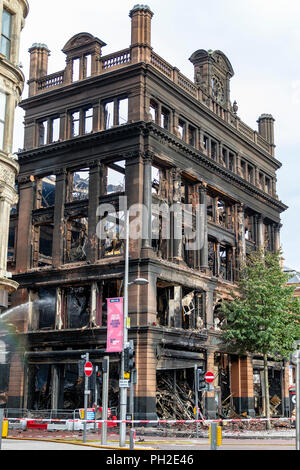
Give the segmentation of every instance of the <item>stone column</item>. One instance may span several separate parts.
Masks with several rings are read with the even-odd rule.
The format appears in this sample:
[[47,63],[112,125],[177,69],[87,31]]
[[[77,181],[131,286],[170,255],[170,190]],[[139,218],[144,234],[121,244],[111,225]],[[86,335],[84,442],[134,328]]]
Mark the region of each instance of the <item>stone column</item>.
[[65,169],[60,169],[56,174],[56,186],[55,197],[54,218],[53,241],[52,253],[53,263],[53,267],[59,267],[63,262],[64,231],[65,227],[64,222],[64,209],[66,197],[66,179],[67,173]]
[[135,388],[135,418],[145,420],[157,419],[156,410],[156,375],[157,361],[155,351],[153,333],[149,332],[146,334],[139,334],[136,343],[136,365],[138,372],[138,382]]
[[96,233],[97,221],[97,217],[96,215],[100,200],[100,179],[101,165],[99,161],[95,161],[90,164],[89,185],[89,193],[88,216],[88,238],[87,255],[87,259],[90,263],[94,263],[98,258],[98,238]]
[[264,233],[264,226],[263,219],[262,215],[259,215],[257,221],[257,236],[258,234],[257,241],[258,249],[264,249],[265,240]]
[[274,242],[274,251],[276,252],[280,250],[281,248],[280,235],[280,231],[282,226],[281,224],[277,224],[275,225]]
[[27,271],[30,267],[31,255],[31,236],[32,214],[34,195],[34,176],[23,176],[18,179],[19,185],[19,211],[16,248],[16,272],[18,273]]
[[179,261],[183,261],[183,251],[182,228],[182,215],[181,192],[181,170],[177,168],[172,170],[173,194],[173,212],[172,210],[173,218],[172,216],[173,222],[173,259]]
[[252,359],[248,356],[241,357],[237,356],[231,356],[231,391],[233,394],[233,399],[235,408],[239,414],[246,412],[250,416],[255,416],[254,403],[253,371],[251,360]]
[[202,207],[204,229],[203,234],[203,243],[202,247],[200,251],[200,264],[201,270],[205,271],[205,273],[208,269],[208,234],[207,211],[207,186],[204,182],[200,187],[200,203],[203,208]]
[[142,249],[152,249],[152,168],[153,154],[147,151],[143,156],[144,170],[144,174],[143,181],[144,179],[143,196],[143,204],[145,209],[143,213],[143,227],[142,234],[143,232]]
[[[144,178],[144,171],[143,154],[140,152],[134,152],[126,155],[125,178],[125,191],[127,199],[127,205],[128,209],[133,208],[137,204],[143,204],[144,192],[144,186],[143,182]],[[141,251],[143,240],[140,238],[136,240],[131,237],[129,241],[129,247],[130,257],[137,258],[141,257]],[[135,224],[135,223],[139,224],[144,214],[138,213],[131,210],[130,217],[130,223]]]
[[243,267],[246,261],[246,246],[245,229],[244,208],[245,207],[241,204],[242,205],[238,205],[238,209],[237,213],[238,217],[238,225],[237,242],[238,250],[239,268]]

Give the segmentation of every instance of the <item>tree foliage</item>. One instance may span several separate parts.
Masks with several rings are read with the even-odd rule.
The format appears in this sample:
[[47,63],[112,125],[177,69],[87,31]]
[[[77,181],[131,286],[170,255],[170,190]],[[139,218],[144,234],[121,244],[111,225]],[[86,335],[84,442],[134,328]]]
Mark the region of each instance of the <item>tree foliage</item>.
[[224,316],[223,336],[226,342],[236,350],[242,352],[257,353],[266,355],[288,357],[292,349],[292,345],[295,340],[300,338],[300,301],[294,294],[295,288],[287,283],[289,279],[289,274],[283,272],[280,265],[281,252],[273,253],[259,251],[252,253],[243,269],[239,283],[239,295],[232,294],[233,300],[222,302],[221,311]]

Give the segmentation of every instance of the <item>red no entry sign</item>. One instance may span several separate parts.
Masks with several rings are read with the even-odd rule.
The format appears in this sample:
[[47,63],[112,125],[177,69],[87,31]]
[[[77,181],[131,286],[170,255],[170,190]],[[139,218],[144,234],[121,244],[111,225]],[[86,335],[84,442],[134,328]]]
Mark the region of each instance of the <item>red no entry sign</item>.
[[91,362],[86,362],[84,368],[84,372],[87,377],[90,377],[92,375],[93,371],[93,367]]
[[208,383],[212,383],[213,382],[215,378],[214,373],[207,371],[209,372],[206,372],[204,377],[206,382]]

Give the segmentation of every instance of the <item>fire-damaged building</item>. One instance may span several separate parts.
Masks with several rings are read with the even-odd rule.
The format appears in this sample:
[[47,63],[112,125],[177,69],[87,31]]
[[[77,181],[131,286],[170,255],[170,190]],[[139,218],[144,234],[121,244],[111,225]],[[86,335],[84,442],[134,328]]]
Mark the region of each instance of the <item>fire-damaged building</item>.
[[[193,392],[194,366],[215,373],[214,390],[203,394],[203,409],[208,417],[225,414],[225,409],[252,416],[263,413],[263,363],[260,357],[236,355],[228,351],[222,341],[220,305],[236,288],[240,267],[250,252],[262,247],[274,251],[280,248],[280,215],[286,208],[276,194],[276,172],[282,164],[275,158],[274,119],[269,113],[258,117],[258,130],[253,130],[239,118],[237,103],[230,100],[230,81],[235,72],[224,52],[199,49],[190,56],[194,71],[194,81],[190,80],[156,53],[151,46],[151,25],[153,14],[147,5],[136,5],[131,11],[131,43],[128,48],[108,55],[103,54],[105,43],[87,32],[80,33],[69,39],[62,50],[66,57],[66,69],[48,75],[48,60],[50,52],[45,44],[35,43],[30,49],[29,96],[20,103],[25,112],[24,148],[19,154],[20,173],[18,179],[19,202],[11,214],[9,245],[9,268],[20,287],[11,300],[12,307],[23,306],[25,313],[17,322],[18,345],[12,353],[7,407],[38,409],[74,409],[83,405],[83,381],[78,363],[83,352],[89,351],[92,362],[100,365],[105,353],[107,332],[107,298],[123,296],[124,258],[124,208],[120,201],[127,197],[127,208],[135,208],[142,204],[148,209],[148,224],[134,209],[130,213],[131,226],[145,224],[142,238],[131,236],[129,246],[130,260],[129,279],[146,278],[148,285],[129,285],[129,339],[134,340],[137,381],[135,388],[135,417],[144,419],[176,415],[176,408],[184,419]],[[288,400],[288,368],[284,362],[270,362],[271,398],[277,397],[273,412],[285,414]],[[115,353],[111,358],[109,406],[118,406],[120,355]],[[190,239],[195,232],[198,206],[204,208],[201,220],[202,244],[191,250]],[[156,207],[177,207],[166,221],[165,213]],[[102,220],[108,237],[99,237],[98,228]],[[174,237],[177,226],[184,236]],[[166,237],[166,223],[170,229]]]

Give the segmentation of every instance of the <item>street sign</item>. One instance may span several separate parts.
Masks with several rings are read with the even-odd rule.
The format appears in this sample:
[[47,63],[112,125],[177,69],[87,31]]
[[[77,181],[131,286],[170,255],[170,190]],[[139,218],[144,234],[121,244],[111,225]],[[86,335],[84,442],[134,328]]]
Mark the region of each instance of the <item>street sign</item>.
[[[87,415],[86,419],[89,420],[95,420],[95,408],[88,408],[87,411]],[[85,419],[84,414],[85,416],[85,411],[84,409],[80,409],[80,417],[81,419]]]
[[119,388],[129,388],[129,380],[123,379],[122,381],[120,378],[119,383]]
[[206,372],[204,377],[206,382],[208,383],[212,383],[215,379],[215,377],[213,373],[208,371],[209,372]]
[[84,368],[84,372],[87,377],[90,377],[92,375],[93,371],[93,367],[92,363],[88,361],[87,363],[86,361]]

